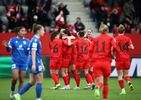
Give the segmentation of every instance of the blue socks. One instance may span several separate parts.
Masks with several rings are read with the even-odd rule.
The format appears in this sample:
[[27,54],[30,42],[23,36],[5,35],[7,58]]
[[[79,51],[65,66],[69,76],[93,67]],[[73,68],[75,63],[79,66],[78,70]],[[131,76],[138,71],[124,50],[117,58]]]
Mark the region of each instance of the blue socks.
[[11,91],[14,92],[15,91],[15,87],[12,87],[11,85]]
[[42,84],[41,83],[37,83],[36,86],[36,98],[40,98],[41,97],[42,89]]
[[21,89],[18,88],[18,93]]
[[22,88],[20,91],[17,92],[21,95],[25,93],[32,85],[30,83],[26,83]]

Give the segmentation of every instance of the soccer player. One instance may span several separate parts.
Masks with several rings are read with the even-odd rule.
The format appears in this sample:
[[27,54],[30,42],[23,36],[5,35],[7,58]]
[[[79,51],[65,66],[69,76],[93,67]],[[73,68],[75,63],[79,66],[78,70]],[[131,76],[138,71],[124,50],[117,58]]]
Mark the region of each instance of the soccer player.
[[89,44],[89,41],[84,38],[85,33],[84,31],[80,31],[78,34],[79,40],[78,40],[73,43],[74,45],[75,47],[76,45],[77,51],[77,55],[76,62],[77,60],[76,67],[76,84],[77,86],[73,89],[76,90],[80,90],[80,75],[82,69],[84,72],[84,74],[87,80],[89,80],[93,87],[94,83],[93,84],[92,79],[91,75],[88,73],[90,66],[89,51],[90,42]]
[[116,41],[110,36],[106,34],[110,31],[109,30],[107,26],[102,23],[104,22],[102,22],[99,30],[101,34],[102,35],[100,35],[96,37],[95,38],[91,45],[90,50],[91,51],[93,51],[93,55],[91,60],[92,62],[92,64],[94,68],[93,71],[94,69],[94,74],[96,78],[97,83],[95,87],[95,91],[94,94],[96,99],[99,99],[100,95],[100,90],[98,89],[101,89],[103,85],[103,100],[106,100],[107,98],[109,89],[108,82],[111,71],[111,63],[112,59],[111,52],[111,47],[112,47],[117,49],[116,42],[115,44]]
[[51,34],[49,45],[51,50],[50,65],[50,73],[52,77],[55,82],[55,87],[49,89],[58,89],[61,85],[59,82],[59,78],[57,77],[59,77],[58,73],[62,65],[62,53],[63,47],[64,45],[69,46],[68,42],[64,41],[58,38],[61,38],[59,37],[59,33],[57,32],[55,32]]
[[[93,31],[90,29],[88,29],[86,33],[86,38],[90,40],[92,42],[94,38],[92,36]],[[90,60],[90,64],[89,73],[91,76],[93,80],[93,83],[95,84],[95,78],[93,70],[93,67],[91,62]],[[91,89],[91,85],[89,81],[87,80],[86,79],[87,83],[87,86],[83,88],[86,89]],[[89,52],[89,55],[90,59],[91,59],[93,52]],[[95,85],[94,86],[93,88],[94,90]]]
[[18,91],[23,87],[24,83],[24,78],[26,74],[27,68],[27,56],[29,53],[29,47],[30,41],[26,38],[24,38],[24,37],[26,33],[25,28],[21,26],[19,27],[17,27],[13,30],[19,35],[16,37],[14,37],[10,39],[9,43],[4,40],[3,43],[3,44],[6,48],[7,52],[10,52],[12,48],[12,63],[11,67],[12,73],[11,90],[10,97],[12,100],[14,96],[15,86],[18,79],[18,74],[19,76],[19,82]]
[[28,83],[24,85],[22,89],[15,95],[14,94],[15,100],[19,100],[21,99],[21,95],[23,94],[31,87],[37,82],[36,87],[36,100],[41,100],[40,96],[41,97],[42,90],[43,76],[43,72],[45,69],[41,59],[41,43],[39,39],[39,38],[43,36],[44,32],[44,29],[42,25],[34,24],[33,27],[33,33],[34,35],[32,39],[31,38],[30,49],[30,53],[28,63],[28,67],[30,68],[29,70],[30,74],[29,77],[30,79]]
[[[130,65],[130,59],[131,61],[130,57],[129,50],[134,50],[134,47],[130,38],[126,36],[124,36],[125,29],[123,25],[119,25],[118,31],[119,33],[120,34],[116,37],[115,38],[117,42],[118,43],[116,43],[119,49],[118,50],[117,52],[116,50],[116,57],[115,57],[116,59],[115,58],[116,62],[116,67],[118,75],[118,80],[121,90],[122,90],[120,94],[126,94],[126,92],[124,88],[124,83],[122,77],[122,73],[124,77],[128,84],[131,91],[135,90],[134,89],[132,83],[131,85],[131,80],[129,76],[128,76]],[[115,55],[115,53],[113,54]]]

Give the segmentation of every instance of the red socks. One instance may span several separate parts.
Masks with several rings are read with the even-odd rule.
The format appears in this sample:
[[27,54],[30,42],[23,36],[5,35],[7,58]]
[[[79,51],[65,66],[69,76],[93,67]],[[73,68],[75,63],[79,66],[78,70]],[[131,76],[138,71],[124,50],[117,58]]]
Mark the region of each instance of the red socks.
[[102,83],[98,83],[97,82],[96,87],[98,86],[100,90],[102,86]]
[[63,77],[62,77],[64,81],[65,85],[68,85],[68,75]]
[[76,70],[71,70],[74,78],[76,81]]
[[104,84],[103,91],[103,99],[107,99],[109,90],[109,88],[108,84]]
[[93,81],[91,76],[88,72],[85,76],[86,80],[88,80],[89,83],[93,83]]
[[131,82],[130,77],[128,76],[126,76],[125,79],[128,83],[128,81]]
[[55,87],[59,82],[59,81],[57,77],[53,72],[51,75],[53,80],[55,81]]
[[80,85],[80,74],[76,74],[76,84],[78,88]]
[[57,73],[56,75],[58,79],[59,82],[59,75]]
[[70,72],[68,72],[68,84],[70,84]]
[[92,81],[95,85],[95,79],[94,72],[93,71],[89,71],[89,75],[90,74],[92,78]]
[[121,89],[125,88],[124,87],[124,83],[123,80],[120,80],[118,81]]

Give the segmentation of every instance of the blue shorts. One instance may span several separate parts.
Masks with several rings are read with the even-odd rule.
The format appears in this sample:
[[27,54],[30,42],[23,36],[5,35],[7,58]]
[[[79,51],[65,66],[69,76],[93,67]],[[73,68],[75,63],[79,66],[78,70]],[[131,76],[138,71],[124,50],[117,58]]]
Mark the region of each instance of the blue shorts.
[[29,71],[30,74],[34,74],[43,73],[43,70],[42,66],[41,61],[37,60],[36,63],[36,68],[35,72],[33,72],[31,71],[32,65],[32,60],[29,59],[28,63]]
[[14,62],[12,62],[11,69],[12,70],[18,69],[19,70],[27,71],[27,67],[28,69],[27,64],[17,64]]

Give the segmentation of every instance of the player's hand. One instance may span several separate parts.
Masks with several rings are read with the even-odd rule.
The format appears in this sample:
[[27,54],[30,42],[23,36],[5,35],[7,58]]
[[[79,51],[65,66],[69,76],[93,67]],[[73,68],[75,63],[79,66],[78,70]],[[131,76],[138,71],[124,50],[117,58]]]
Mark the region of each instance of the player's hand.
[[2,44],[3,46],[8,47],[8,42],[4,40],[3,39]]
[[45,69],[44,65],[42,65],[43,71],[45,71]]
[[35,72],[36,68],[35,64],[34,66],[33,64],[31,70],[33,72]]

